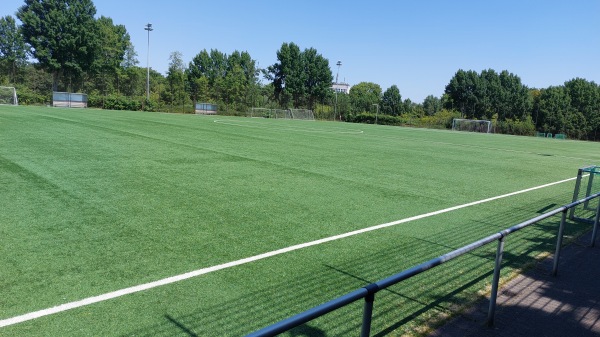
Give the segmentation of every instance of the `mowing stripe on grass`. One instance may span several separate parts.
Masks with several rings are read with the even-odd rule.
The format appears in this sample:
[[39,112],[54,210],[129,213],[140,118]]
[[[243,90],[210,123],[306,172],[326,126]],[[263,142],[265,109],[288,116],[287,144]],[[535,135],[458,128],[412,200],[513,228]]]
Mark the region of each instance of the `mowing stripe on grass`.
[[285,126],[276,126],[272,124],[258,123],[252,121],[243,121],[239,120],[235,121],[227,120],[215,120],[212,122],[219,124],[242,127],[265,129],[274,129],[280,131],[293,131],[314,133],[337,134],[364,134],[364,131],[360,130],[356,130],[352,129],[339,127],[333,128],[322,129],[311,127]]
[[571,178],[542,185],[518,191],[472,202],[424,214],[349,232],[313,241],[288,247],[230,262],[197,270],[151,282],[99,295],[41,310],[6,319],[0,320],[0,328],[81,307],[126,295],[181,281],[198,276],[240,265],[260,260],[285,253],[321,244],[380,229],[397,225],[457,210],[532,191],[575,180],[576,177]]

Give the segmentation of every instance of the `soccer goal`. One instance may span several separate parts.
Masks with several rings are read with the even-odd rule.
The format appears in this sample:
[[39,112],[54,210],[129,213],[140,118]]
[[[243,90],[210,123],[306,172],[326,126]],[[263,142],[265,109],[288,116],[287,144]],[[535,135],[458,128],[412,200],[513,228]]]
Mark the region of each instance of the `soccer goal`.
[[304,109],[290,109],[290,114],[291,112],[292,119],[309,120],[315,120],[313,111],[312,110]]
[[252,108],[247,112],[247,117],[256,118],[271,118],[272,109],[264,108]]
[[482,120],[460,119],[453,119],[452,128],[453,131],[462,131],[473,132],[490,133],[491,131],[491,121],[487,120]]
[[0,104],[5,105],[18,105],[18,101],[17,96],[16,89],[13,87],[0,86]]
[[[586,198],[596,193],[600,192],[600,166],[587,166],[589,167],[580,168],[578,172],[573,195],[573,202]],[[570,209],[569,218],[573,220],[588,222],[592,222],[592,220],[596,215],[599,204],[598,198],[586,202]]]
[[250,117],[268,118],[281,119],[288,119],[311,120],[315,120],[313,111],[305,109],[279,109],[257,108],[251,108],[248,112],[247,116]]

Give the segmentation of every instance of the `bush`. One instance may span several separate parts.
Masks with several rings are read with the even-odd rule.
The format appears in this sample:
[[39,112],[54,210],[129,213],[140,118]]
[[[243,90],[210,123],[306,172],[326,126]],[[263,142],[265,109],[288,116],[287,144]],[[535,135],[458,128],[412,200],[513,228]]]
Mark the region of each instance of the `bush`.
[[460,116],[458,112],[447,110],[443,110],[432,116],[425,116],[421,117],[408,115],[396,116],[381,114],[376,115],[376,114],[364,112],[357,114],[352,114],[347,117],[347,122],[374,124],[376,123],[382,125],[407,126],[438,129],[451,128],[453,119]]
[[138,111],[142,110],[142,103],[138,100],[129,98],[122,96],[111,95],[107,96],[91,95],[88,98],[88,106],[93,107],[111,110],[119,110]]
[[501,121],[496,121],[494,124],[494,132],[499,133],[516,135],[531,136],[535,136],[536,132],[535,126],[530,116],[529,116],[524,120],[516,120],[508,119]]
[[42,105],[51,104],[51,94],[49,93],[45,95],[34,91],[24,86],[16,86],[17,93],[17,97],[19,105]]

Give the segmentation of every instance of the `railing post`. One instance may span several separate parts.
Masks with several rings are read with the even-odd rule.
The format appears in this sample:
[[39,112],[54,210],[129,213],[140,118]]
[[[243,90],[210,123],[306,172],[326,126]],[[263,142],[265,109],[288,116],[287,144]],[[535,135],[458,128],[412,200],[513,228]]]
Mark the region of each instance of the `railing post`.
[[598,205],[596,210],[596,214],[593,227],[591,242],[591,247],[594,247],[596,239],[598,226],[600,221],[600,198],[598,198]]
[[552,275],[555,276],[557,275],[558,267],[559,260],[562,243],[564,229],[566,221],[566,217],[568,209],[564,208],[566,209],[562,212],[562,215],[558,233],[557,237],[557,241],[554,259],[553,269],[552,271]]
[[505,237],[503,235],[498,241],[493,278],[492,283],[492,288],[490,298],[487,321],[487,326],[491,328],[494,324],[494,320],[498,290],[502,258],[503,254]]
[[361,331],[360,337],[369,337],[370,335],[371,324],[375,293],[369,293],[365,298],[363,313],[363,319]]
[[[595,176],[595,171],[593,168],[590,172],[588,180],[588,185],[586,190],[586,194],[585,196],[586,198],[590,196],[591,194],[594,176]],[[589,203],[589,199],[584,202],[584,209],[588,210]]]
[[[578,171],[576,182],[574,190],[573,198],[572,202],[574,202],[577,200],[579,193],[583,171],[581,167]],[[569,218],[572,219],[574,218],[574,213],[575,209],[574,207],[570,209],[569,214]]]

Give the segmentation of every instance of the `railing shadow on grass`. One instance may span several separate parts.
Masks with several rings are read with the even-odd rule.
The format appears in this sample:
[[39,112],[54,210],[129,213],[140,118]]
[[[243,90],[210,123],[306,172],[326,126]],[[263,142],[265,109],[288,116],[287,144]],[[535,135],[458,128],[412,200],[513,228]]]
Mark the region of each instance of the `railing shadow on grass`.
[[[473,233],[494,232],[489,228],[498,228],[499,224],[514,223],[530,215],[533,209],[548,206],[549,202],[545,204],[538,202],[506,214],[498,214],[471,221],[466,225],[470,231],[444,232],[436,236],[420,238],[410,237],[400,246],[364,253],[362,258],[354,259],[336,265],[324,264],[320,274],[313,274],[250,291],[235,299],[200,308],[196,311],[185,314],[165,314],[161,322],[133,332],[127,335],[158,336],[182,335],[193,336],[241,336],[284,317],[286,303],[298,303],[298,299],[314,299],[315,294],[325,289],[336,289],[339,294],[354,289],[368,281],[384,277],[391,271],[410,267],[409,261],[422,260],[469,242],[473,239]],[[378,298],[376,316],[385,318],[385,323],[375,325],[376,336],[382,336],[397,330],[414,321],[427,323],[428,319],[419,317],[449,314],[466,300],[471,302],[475,299],[469,291],[483,288],[489,283],[495,252],[494,247],[484,247],[470,254],[465,263],[449,263],[446,272],[442,276],[431,273],[404,281],[400,287],[389,288],[389,295],[394,297],[390,300]],[[320,319],[299,326],[287,332],[288,336],[330,336],[356,335],[361,326],[360,317],[356,317],[361,309],[358,304],[349,309],[327,314],[326,324]],[[528,236],[521,240],[528,240],[526,255],[535,255],[551,247],[553,239],[546,232],[546,236]],[[518,268],[520,256],[505,252],[504,263],[507,271],[514,261]],[[532,227],[542,232],[549,230],[554,233],[557,226],[555,222]],[[456,283],[454,275],[466,275],[465,283]],[[449,285],[444,287],[428,289],[423,284]],[[402,259],[390,259],[391,255]],[[329,331],[331,326],[335,327],[334,331]]]
[[[274,336],[292,328],[328,314],[362,299],[364,300],[363,315],[361,326],[361,336],[370,336],[373,322],[373,311],[375,296],[379,292],[447,262],[455,259],[496,241],[497,241],[497,249],[487,322],[488,326],[493,326],[496,306],[496,302],[499,282],[502,270],[502,261],[504,253],[505,238],[511,234],[558,214],[562,214],[558,233],[552,273],[556,276],[564,232],[567,221],[567,212],[572,208],[589,200],[600,197],[600,193],[586,198],[561,207],[513,226],[440,256],[398,273],[337,298],[257,331],[249,335],[253,337]],[[600,204],[595,214],[594,234],[598,225],[598,216],[600,216]]]

